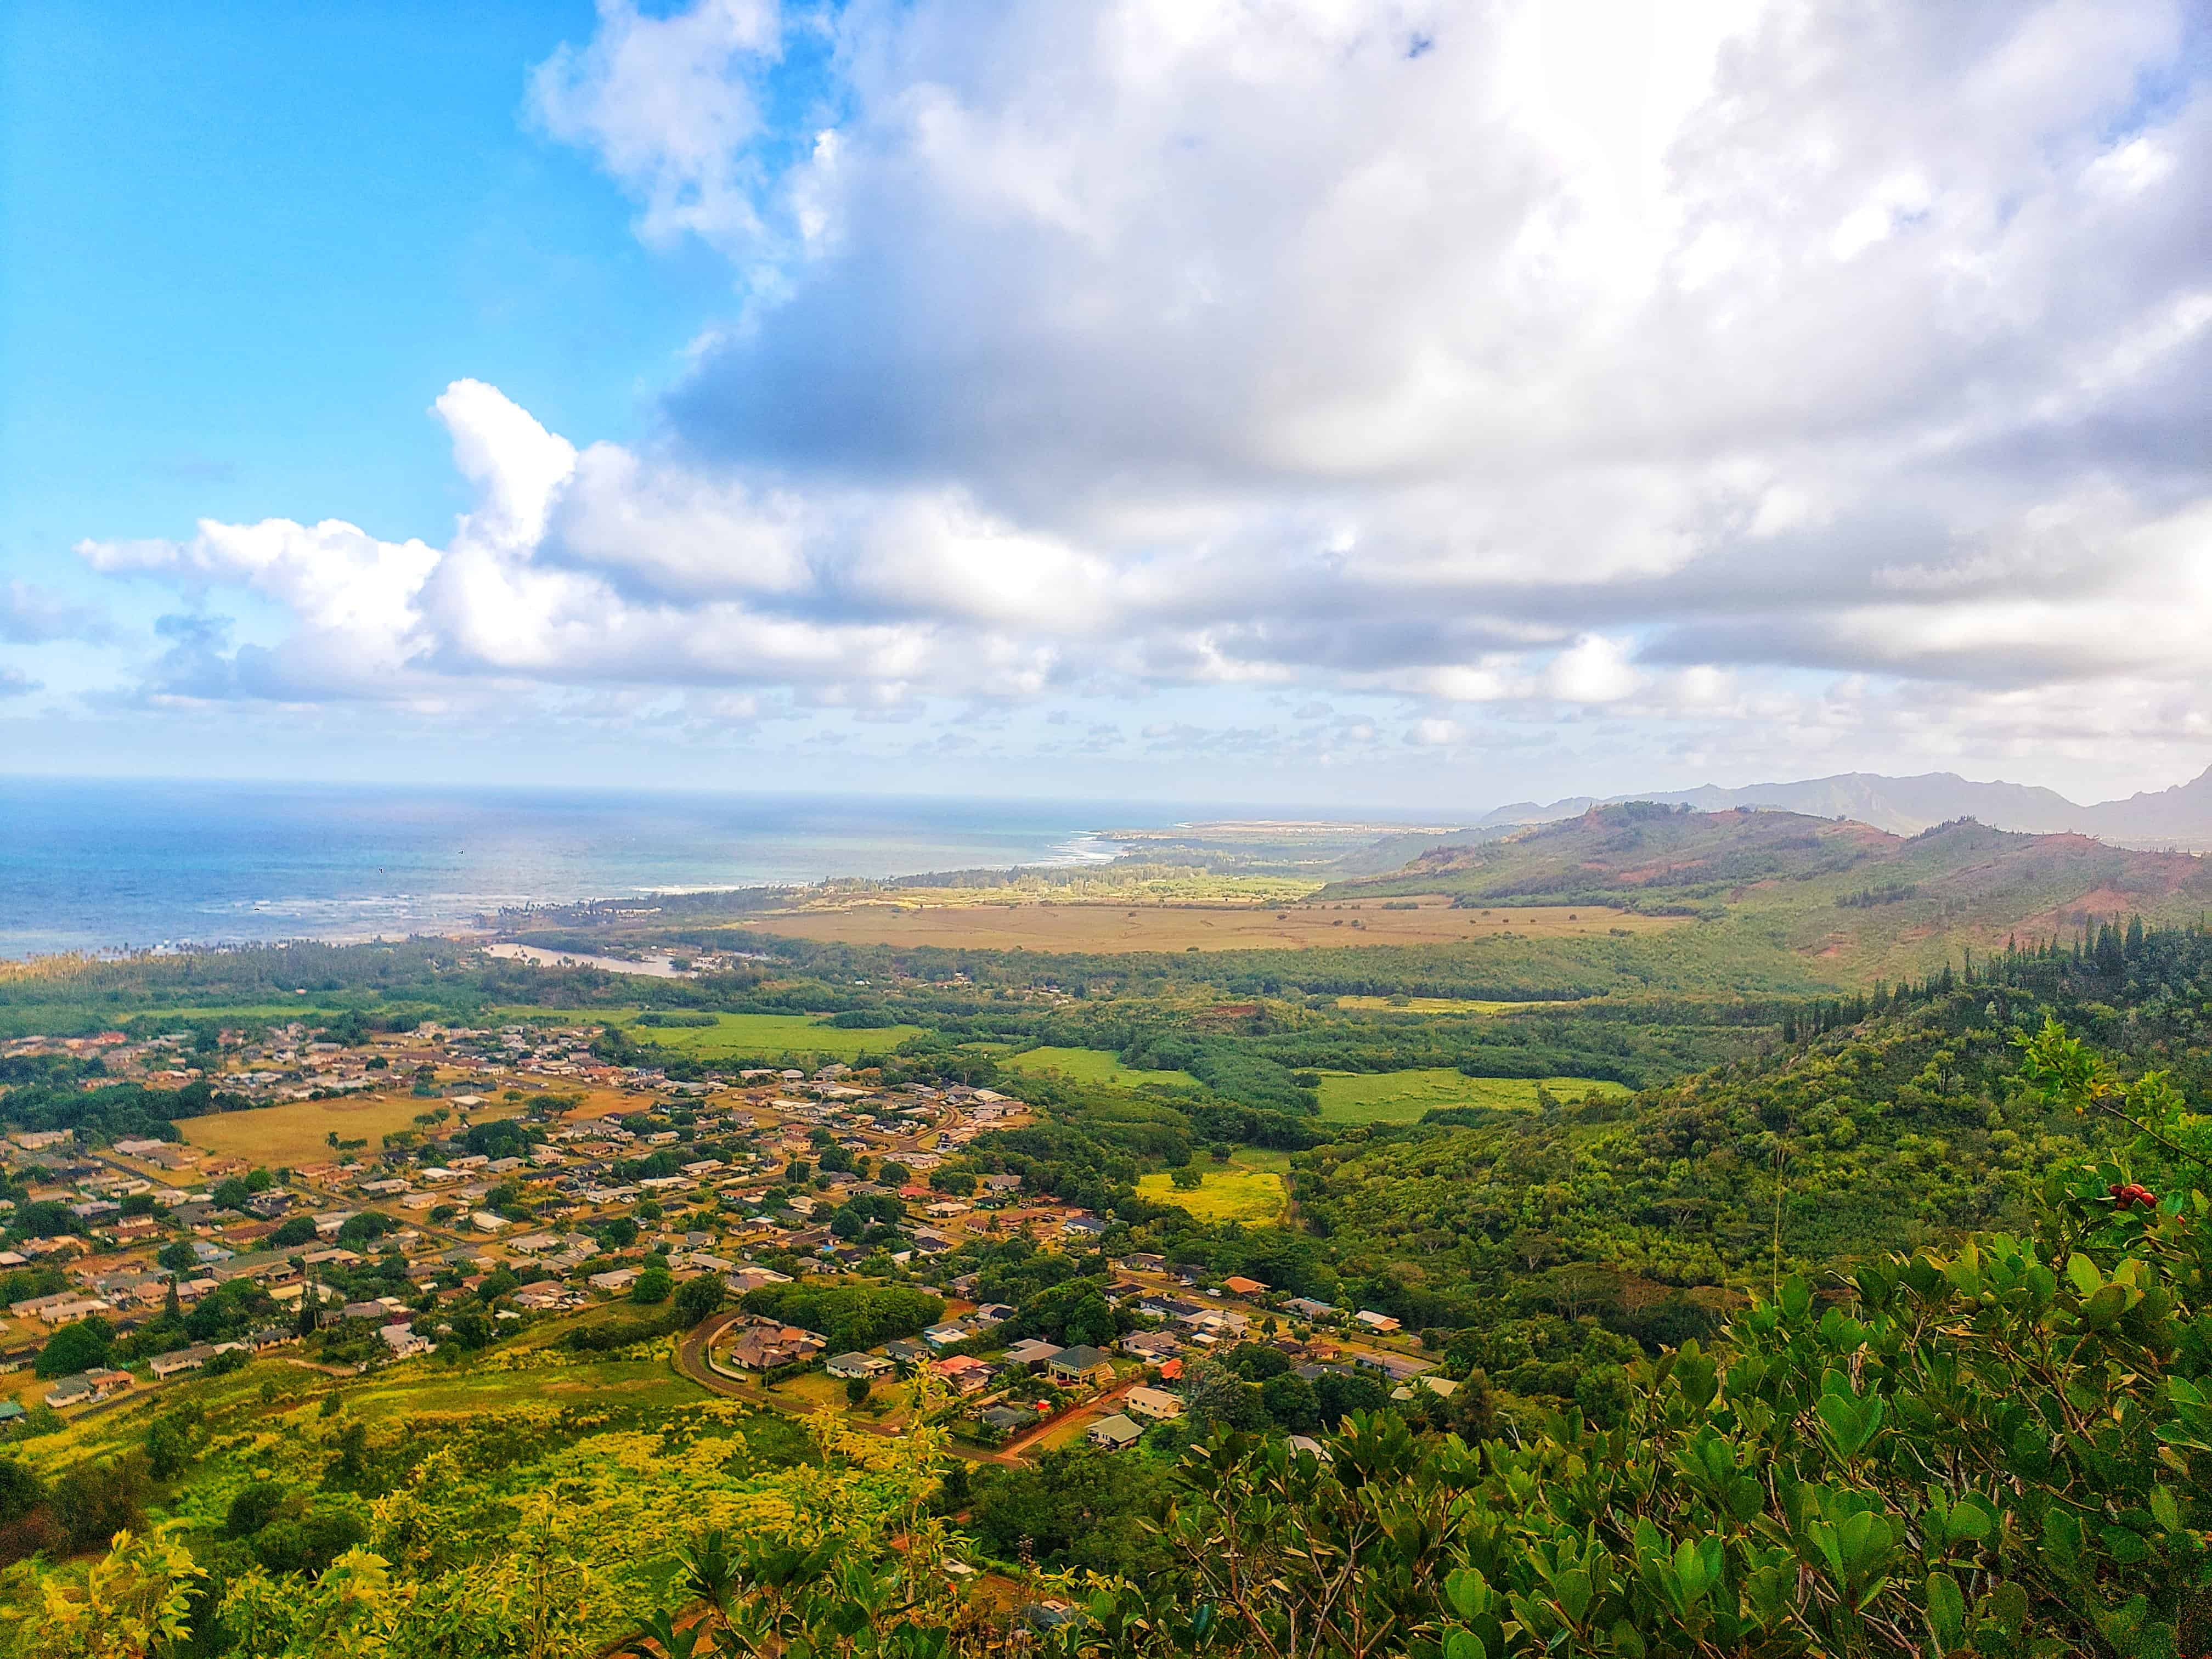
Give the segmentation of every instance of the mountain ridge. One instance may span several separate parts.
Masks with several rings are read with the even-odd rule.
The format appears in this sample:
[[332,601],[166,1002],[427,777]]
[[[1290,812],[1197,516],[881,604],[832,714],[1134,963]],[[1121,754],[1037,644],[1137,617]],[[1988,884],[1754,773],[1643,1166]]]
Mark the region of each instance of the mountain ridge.
[[1995,828],[2033,834],[2079,833],[2118,842],[2172,845],[2191,851],[2212,850],[2212,766],[2193,779],[2161,791],[2140,792],[2126,799],[2081,805],[2048,788],[1995,781],[1982,782],[1945,771],[1900,777],[1861,772],[1734,787],[1708,785],[1685,791],[1629,793],[1604,797],[1575,796],[1545,804],[1525,800],[1497,807],[1469,826],[1476,833],[1562,821],[1598,806],[1643,800],[1713,812],[1743,807],[1846,819],[1903,836],[1944,823],[1967,817]]

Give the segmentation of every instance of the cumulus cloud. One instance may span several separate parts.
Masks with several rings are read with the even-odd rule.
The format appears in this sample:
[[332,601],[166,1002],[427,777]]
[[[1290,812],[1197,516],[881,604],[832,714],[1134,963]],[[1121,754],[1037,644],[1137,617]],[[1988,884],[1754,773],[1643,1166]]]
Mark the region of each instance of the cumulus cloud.
[[[597,28],[532,76],[532,118],[630,192],[649,241],[696,236],[729,258],[738,295],[663,400],[664,436],[635,448],[556,435],[488,385],[458,380],[436,403],[475,498],[442,548],[340,524],[204,525],[187,541],[85,545],[96,568],[258,592],[296,623],[263,657],[218,647],[239,695],[436,698],[469,684],[683,686],[880,711],[922,697],[1075,698],[1202,686],[1224,701],[1285,695],[1311,720],[1344,696],[1399,700],[1416,747],[1494,741],[1501,714],[1667,732],[1788,732],[1799,753],[1908,732],[1923,752],[1972,740],[1992,757],[2071,732],[2195,738],[2212,714],[2200,645],[2212,618],[2212,494],[2203,465],[2212,404],[2212,101],[2185,4],[1747,1],[1711,8],[1573,0],[1472,8],[1437,0],[1109,0],[1045,8],[998,0],[861,0],[826,15],[708,0],[659,16],[602,0]],[[1248,722],[1144,724],[1154,747],[1291,741]],[[828,66],[813,96],[773,96],[777,66],[800,47]]]
[[7,699],[27,695],[41,689],[41,684],[14,668],[0,667],[0,699]]

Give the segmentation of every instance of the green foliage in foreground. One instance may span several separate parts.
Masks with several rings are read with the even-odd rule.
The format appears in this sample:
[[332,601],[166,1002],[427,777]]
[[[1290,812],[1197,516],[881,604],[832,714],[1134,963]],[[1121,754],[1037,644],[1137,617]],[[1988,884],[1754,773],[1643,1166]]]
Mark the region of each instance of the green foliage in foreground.
[[[1796,1279],[1740,1317],[1711,1353],[1693,1344],[1631,1368],[1633,1393],[1614,1427],[1594,1430],[1578,1413],[1482,1443],[1419,1436],[1393,1413],[1354,1413],[1316,1455],[1230,1432],[1187,1453],[1154,1519],[1143,1581],[1080,1575],[1066,1582],[1073,1616],[1038,1637],[1040,1653],[1504,1659],[1504,1656],[2144,1655],[2195,1653],[2212,1598],[2212,1207],[2201,1181],[2203,1133],[2158,1073],[2126,1085],[2054,1024],[2024,1042],[2027,1079],[2055,1104],[2130,1130],[2127,1150],[2047,1178],[2027,1230],[1865,1265],[1832,1301]],[[589,1646],[585,1622],[562,1609],[599,1608],[611,1586],[605,1528],[553,1528],[537,1511],[459,1619],[420,1591],[407,1564],[356,1547],[296,1588],[264,1567],[240,1576],[211,1611],[197,1594],[204,1571],[177,1537],[122,1538],[78,1586],[49,1578],[39,1602],[18,1605],[9,1651],[55,1659],[223,1650],[258,1655],[579,1654]],[[918,1467],[899,1444],[823,1430],[821,1472],[698,1533],[677,1552],[665,1595],[626,1606],[636,1655],[949,1656],[1003,1651],[1006,1638],[949,1589],[944,1524],[916,1507]],[[378,1541],[435,1535],[379,1516]],[[210,1610],[216,1645],[187,1633]]]

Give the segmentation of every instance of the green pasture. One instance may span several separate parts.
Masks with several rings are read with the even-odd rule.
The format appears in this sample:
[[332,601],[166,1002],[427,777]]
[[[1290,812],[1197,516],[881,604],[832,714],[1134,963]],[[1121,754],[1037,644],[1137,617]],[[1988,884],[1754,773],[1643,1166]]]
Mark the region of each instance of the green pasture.
[[[1523,1112],[1535,1108],[1538,1079],[1470,1078],[1449,1068],[1426,1068],[1378,1073],[1324,1073],[1319,1086],[1320,1115],[1324,1121],[1347,1123],[1412,1123],[1433,1109],[1467,1106]],[[1632,1091],[1614,1082],[1556,1076],[1540,1080],[1542,1087],[1561,1100],[1579,1101],[1594,1091],[1609,1098],[1624,1097]]]
[[1337,998],[1337,1006],[1346,1010],[1425,1014],[1470,1013],[1492,1016],[1506,1015],[1572,1006],[1559,1000],[1505,1000],[1410,996],[1341,995]]
[[1198,1087],[1197,1079],[1181,1070],[1139,1069],[1122,1066],[1110,1051],[1073,1048],[1042,1047],[1021,1054],[1001,1056],[1000,1064],[1010,1069],[1030,1073],[1057,1072],[1075,1081],[1134,1087],[1150,1084]]
[[515,1008],[498,1011],[509,1019],[553,1014],[567,1024],[618,1025],[636,1041],[704,1059],[746,1058],[773,1059],[789,1054],[814,1054],[848,1062],[864,1053],[883,1054],[921,1031],[910,1024],[860,1030],[836,1028],[814,1017],[799,1014],[717,1013],[713,1025],[639,1025],[642,1008],[605,1012]]
[[1232,1169],[1225,1170],[1205,1169],[1200,1187],[1188,1190],[1175,1187],[1170,1174],[1164,1171],[1140,1176],[1137,1183],[1139,1195],[1151,1202],[1181,1206],[1199,1222],[1263,1224],[1279,1218],[1286,1205],[1283,1177],[1272,1170]]

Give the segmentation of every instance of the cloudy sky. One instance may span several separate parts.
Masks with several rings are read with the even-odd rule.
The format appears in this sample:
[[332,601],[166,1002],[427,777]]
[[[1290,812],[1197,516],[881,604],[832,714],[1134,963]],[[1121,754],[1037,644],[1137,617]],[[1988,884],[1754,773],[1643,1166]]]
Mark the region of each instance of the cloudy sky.
[[2101,796],[2177,782],[2212,763],[2212,33],[2196,4],[1338,0],[563,3],[88,8],[33,3],[10,14],[0,120],[0,768],[24,772],[495,780],[1228,799],[1465,810],[1526,796],[1940,768]]

